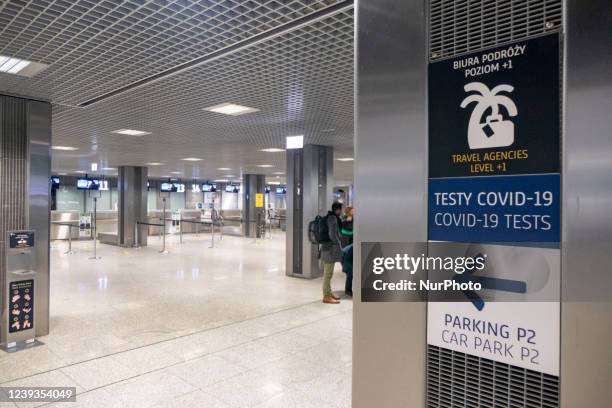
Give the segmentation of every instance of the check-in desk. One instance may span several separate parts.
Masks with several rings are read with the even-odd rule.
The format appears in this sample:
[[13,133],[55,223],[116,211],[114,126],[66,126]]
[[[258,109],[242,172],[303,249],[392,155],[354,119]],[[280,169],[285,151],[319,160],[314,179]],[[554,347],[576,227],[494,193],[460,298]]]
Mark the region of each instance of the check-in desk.
[[223,232],[224,235],[242,235],[242,214],[241,210],[221,210],[220,214],[222,218]]
[[[79,235],[79,221],[80,215],[79,211],[51,211],[51,217],[50,234],[51,240],[67,240],[70,233],[73,239],[91,239],[91,236],[85,237]],[[97,232],[105,234],[117,234],[117,211],[113,210],[102,210],[96,212],[97,224]],[[74,227],[70,227],[66,224],[74,225]]]

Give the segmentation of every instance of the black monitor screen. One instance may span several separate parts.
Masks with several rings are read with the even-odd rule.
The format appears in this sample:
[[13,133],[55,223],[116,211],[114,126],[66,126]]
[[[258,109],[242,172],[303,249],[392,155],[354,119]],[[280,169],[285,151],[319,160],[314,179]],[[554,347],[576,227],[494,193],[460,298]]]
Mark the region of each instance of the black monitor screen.
[[233,185],[227,185],[225,188],[225,190],[226,192],[235,193],[239,192],[239,186]]
[[286,187],[277,187],[276,190],[276,194],[286,194]]
[[87,178],[81,178],[77,179],[77,189],[86,190],[90,189],[89,188],[90,180]]
[[176,192],[178,191],[178,187],[176,184],[172,183],[161,183],[160,190],[162,192]]
[[99,190],[100,188],[100,180],[96,179],[83,178],[79,178],[78,180],[77,178],[77,189],[82,190]]
[[205,183],[203,184],[202,185],[202,191],[205,192],[215,192],[216,190],[216,186],[215,184]]
[[60,178],[58,176],[55,176],[51,177],[51,184],[52,188],[59,188],[60,186]]

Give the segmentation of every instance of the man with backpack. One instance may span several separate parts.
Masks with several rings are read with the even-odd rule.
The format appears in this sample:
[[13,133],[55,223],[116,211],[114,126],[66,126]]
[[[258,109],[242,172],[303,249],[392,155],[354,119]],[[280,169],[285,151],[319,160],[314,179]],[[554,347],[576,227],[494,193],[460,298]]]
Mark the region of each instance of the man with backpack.
[[331,280],[333,275],[335,263],[343,261],[343,256],[340,231],[342,223],[340,216],[343,210],[343,204],[335,201],[325,218],[325,222],[327,229],[327,239],[320,242],[321,246],[321,258],[324,266],[323,287],[323,303],[336,304],[340,303],[339,298],[333,294],[331,287]]

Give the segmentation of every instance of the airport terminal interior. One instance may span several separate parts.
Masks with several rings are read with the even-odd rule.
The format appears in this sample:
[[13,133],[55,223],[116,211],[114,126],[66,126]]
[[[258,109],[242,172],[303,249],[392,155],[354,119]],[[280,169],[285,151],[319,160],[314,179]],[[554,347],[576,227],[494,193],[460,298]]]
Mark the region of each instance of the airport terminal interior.
[[612,2],[601,0],[0,0],[0,407],[160,408],[164,407],[245,408],[612,408],[612,251],[612,140],[609,136]]

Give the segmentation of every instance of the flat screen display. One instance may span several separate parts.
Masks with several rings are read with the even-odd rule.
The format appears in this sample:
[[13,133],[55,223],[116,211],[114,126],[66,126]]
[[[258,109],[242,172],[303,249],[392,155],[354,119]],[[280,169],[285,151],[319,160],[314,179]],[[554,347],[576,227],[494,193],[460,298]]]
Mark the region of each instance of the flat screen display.
[[176,184],[172,183],[164,182],[165,183],[161,183],[160,190],[162,192],[177,192],[178,190],[178,188]]
[[227,185],[225,188],[225,190],[226,192],[235,193],[239,192],[239,186],[235,185]]
[[85,190],[89,189],[89,179],[85,178],[80,178],[78,179],[77,180],[77,189]]
[[54,177],[51,177],[51,187],[54,188],[59,188],[60,186],[60,177],[56,176],[52,176]]
[[205,184],[202,184],[202,191],[205,192],[215,192],[217,187],[216,184],[207,183],[203,183]]
[[286,187],[276,187],[276,194],[286,194]]
[[83,178],[79,178],[78,180],[77,178],[77,189],[82,190],[99,190],[100,188],[100,180],[96,179]]

